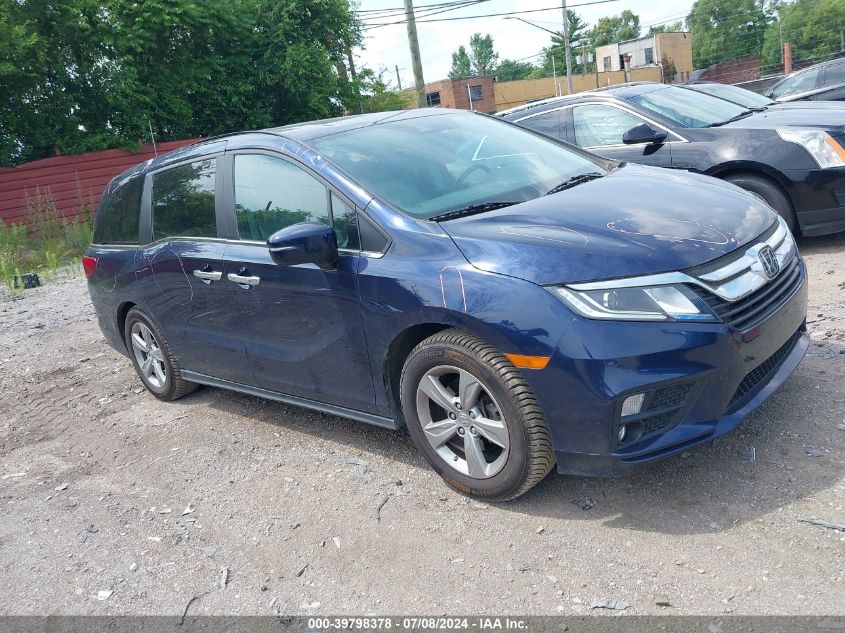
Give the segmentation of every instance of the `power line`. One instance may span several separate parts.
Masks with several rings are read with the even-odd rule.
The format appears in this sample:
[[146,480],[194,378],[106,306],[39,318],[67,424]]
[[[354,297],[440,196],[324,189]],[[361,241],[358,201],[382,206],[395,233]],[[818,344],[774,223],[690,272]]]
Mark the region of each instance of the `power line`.
[[[541,9],[534,9],[476,15],[445,18],[434,18],[430,19],[416,20],[418,23],[463,20],[523,14],[550,11],[556,11],[560,10],[560,5]],[[570,5],[572,9],[583,6],[602,4],[613,2],[618,2],[621,0],[593,0],[581,3],[577,5]],[[386,23],[363,27],[366,29],[371,29],[405,23],[406,20]]]

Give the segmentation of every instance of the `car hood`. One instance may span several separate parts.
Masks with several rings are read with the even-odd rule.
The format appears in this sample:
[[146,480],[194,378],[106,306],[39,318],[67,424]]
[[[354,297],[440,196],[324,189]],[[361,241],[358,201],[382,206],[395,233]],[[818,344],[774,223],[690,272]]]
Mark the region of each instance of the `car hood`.
[[484,214],[446,221],[441,224],[470,263],[481,270],[517,277],[542,285],[598,280],[680,270],[699,265],[730,252],[759,236],[774,222],[775,213],[758,198],[722,181],[684,172],[626,164],[604,177],[581,184],[562,192]]
[[805,128],[820,128],[838,134],[845,132],[845,108],[832,108],[792,107],[790,108],[775,108],[756,113],[724,125],[719,129],[776,129],[792,127]]

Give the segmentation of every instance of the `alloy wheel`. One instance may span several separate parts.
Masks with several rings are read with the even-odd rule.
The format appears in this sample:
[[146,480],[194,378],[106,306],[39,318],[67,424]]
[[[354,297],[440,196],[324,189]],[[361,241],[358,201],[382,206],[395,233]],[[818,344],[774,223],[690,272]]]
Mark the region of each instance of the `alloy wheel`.
[[426,439],[441,459],[451,468],[467,476],[478,479],[487,479],[497,474],[504,466],[507,460],[510,442],[507,423],[489,389],[476,377],[466,370],[451,366],[437,366],[427,371],[420,380],[416,396],[417,413]]
[[131,329],[131,339],[133,351],[143,380],[156,389],[162,389],[166,383],[167,369],[159,343],[150,328],[142,322],[135,322]]

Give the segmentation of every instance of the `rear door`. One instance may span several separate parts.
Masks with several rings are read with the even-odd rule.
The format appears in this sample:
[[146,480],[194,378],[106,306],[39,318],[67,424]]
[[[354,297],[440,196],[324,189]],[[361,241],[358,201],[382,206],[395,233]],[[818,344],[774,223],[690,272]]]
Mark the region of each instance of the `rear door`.
[[[374,406],[374,389],[365,342],[357,279],[358,264],[361,258],[356,209],[336,191],[331,190],[320,177],[304,166],[278,154],[253,150],[227,153],[227,168],[233,176],[232,198],[227,204],[238,239],[227,247],[224,258],[224,276],[233,293],[232,301],[240,317],[236,328],[244,342],[257,384],[265,389],[359,410],[372,411]],[[271,259],[266,243],[267,238],[280,229],[300,222],[312,222],[335,226],[340,249],[339,266],[336,270],[322,270],[312,264],[280,266]]]
[[159,326],[183,369],[229,380],[250,381],[251,373],[242,342],[231,327],[237,319],[231,308],[232,289],[223,276],[223,255],[226,243],[218,237],[218,213],[222,189],[218,169],[219,155],[198,158],[153,172],[147,176],[144,191],[141,234],[147,236],[146,244],[139,248],[140,265],[138,274],[144,299],[144,306]]
[[[606,158],[662,167],[672,167],[671,144],[681,139],[670,130],[628,109],[615,104],[601,103],[584,103],[565,108],[562,124],[566,130],[568,140],[580,147]],[[667,141],[659,144],[647,144],[627,145],[623,143],[623,136],[628,130],[642,124],[647,124],[655,130],[667,132]]]

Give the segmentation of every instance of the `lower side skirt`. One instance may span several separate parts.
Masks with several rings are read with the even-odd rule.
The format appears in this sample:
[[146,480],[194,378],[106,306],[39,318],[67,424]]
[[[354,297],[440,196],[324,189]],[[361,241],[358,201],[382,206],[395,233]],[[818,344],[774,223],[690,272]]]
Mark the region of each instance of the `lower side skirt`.
[[182,379],[201,384],[236,391],[250,395],[298,406],[367,423],[377,426],[394,430],[400,428],[394,419],[355,410],[273,391],[220,379],[191,371],[181,370]]

